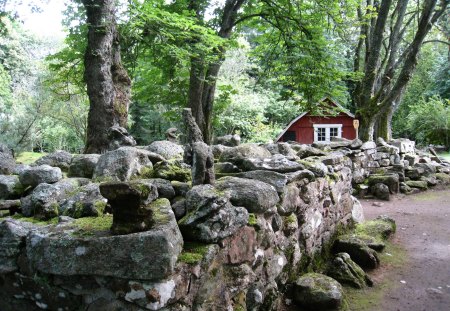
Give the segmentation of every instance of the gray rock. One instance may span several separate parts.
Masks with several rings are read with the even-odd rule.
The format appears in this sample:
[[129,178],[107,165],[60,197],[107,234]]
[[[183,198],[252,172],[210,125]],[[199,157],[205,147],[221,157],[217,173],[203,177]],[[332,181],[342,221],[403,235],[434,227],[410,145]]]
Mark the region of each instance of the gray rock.
[[96,154],[82,154],[80,155],[76,155],[73,157],[69,167],[68,176],[70,177],[74,177],[93,178],[94,171],[100,157],[100,155]]
[[0,221],[0,274],[10,273],[18,270],[17,258],[23,249],[26,236],[31,229],[37,227],[31,223],[27,222],[23,222],[9,218]]
[[300,162],[304,167],[306,169],[314,173],[315,176],[320,177],[325,177],[328,173],[328,169],[326,165],[320,162],[312,161],[301,160]]
[[24,191],[24,188],[20,182],[18,176],[14,175],[0,175],[0,200],[3,199],[15,199],[20,197]]
[[154,168],[153,177],[158,178],[174,181],[187,182],[191,180],[191,168],[188,164],[184,163],[180,160],[176,159],[164,161],[155,164]]
[[281,204],[278,205],[277,208],[279,214],[284,216],[292,213],[295,212],[301,201],[300,196],[300,191],[296,186],[295,184],[288,184],[285,188],[284,186],[283,192],[281,196]]
[[429,176],[430,176],[436,173],[436,166],[430,163],[417,163],[413,166],[416,168],[423,169],[423,173],[420,175]]
[[366,150],[375,149],[377,147],[375,142],[371,141],[366,141],[368,142],[363,143],[361,147],[359,148],[364,151]]
[[338,309],[342,303],[343,299],[343,290],[340,284],[330,277],[316,273],[308,273],[298,278],[294,285],[294,290],[293,294],[294,300],[304,308],[314,310],[329,310]]
[[389,201],[390,199],[390,194],[389,187],[386,185],[382,183],[377,183],[370,187],[371,191],[371,192],[377,199]]
[[226,146],[233,147],[240,145],[241,139],[239,135],[235,134],[233,135],[227,135],[219,137],[216,137],[214,141],[214,144],[218,144]]
[[327,154],[323,150],[307,145],[294,145],[294,147],[297,151],[297,157],[298,155],[301,159],[306,158],[312,156],[323,156]]
[[31,167],[25,170],[19,175],[19,179],[21,183],[24,187],[31,186],[33,188],[42,183],[46,183],[49,184],[54,183],[62,179],[62,173],[60,168],[56,167],[52,167],[48,165],[37,166]]
[[315,176],[313,172],[310,171],[305,169],[306,170],[302,170],[291,173],[286,174],[286,175],[288,178],[288,183],[304,180],[305,179],[309,181],[307,182],[311,182],[315,180]]
[[390,193],[394,194],[399,192],[399,175],[395,173],[392,173],[388,174],[376,174],[370,175],[368,179],[369,185],[369,186],[373,186],[376,184],[381,183],[387,186],[388,186]]
[[97,217],[102,215],[106,206],[107,201],[100,193],[99,189],[99,185],[95,183],[91,183],[80,188],[73,194],[69,196],[65,199],[59,204],[59,215],[68,216],[72,218],[91,217]]
[[151,175],[153,166],[146,151],[132,147],[121,147],[121,148],[104,153],[106,154],[101,155],[94,171],[93,179],[97,181],[127,181],[133,178],[138,177],[145,178]]
[[184,217],[186,214],[186,200],[184,199],[178,199],[180,200],[175,200],[175,202],[172,202],[172,209],[174,213],[177,220],[177,221]]
[[111,236],[107,231],[93,228],[90,236],[78,237],[76,224],[71,223],[59,225],[60,230],[52,230],[51,232],[33,231],[27,236],[26,251],[32,266],[40,272],[57,275],[80,275],[107,276],[124,279],[143,280],[161,280],[173,274],[176,262],[183,246],[183,240],[172,211],[169,204],[152,204],[151,208],[154,215],[158,215],[158,221],[151,230],[137,233]]
[[109,128],[107,133],[108,137],[109,144],[108,146],[108,150],[113,150],[126,146],[135,146],[136,142],[134,138],[130,135],[126,129],[117,125],[116,125]]
[[64,171],[68,171],[72,158],[72,154],[69,154],[71,153],[64,151],[60,150],[46,155],[36,160],[34,164],[39,166],[40,165],[47,165],[55,167],[59,167],[60,169]]
[[264,147],[273,155],[275,155],[280,154],[285,156],[290,159],[298,159],[297,152],[293,149],[289,143],[283,142],[279,142],[281,143],[274,143],[266,144]]
[[[158,222],[157,215],[153,215],[152,209],[149,205],[158,198],[157,188],[150,181],[142,180],[136,180],[128,183],[122,182],[111,182],[103,183],[99,186],[101,195],[107,199],[113,210],[113,223],[111,229],[114,234],[126,234],[149,230],[155,222]],[[169,201],[165,198],[164,200],[156,204],[164,204]],[[170,209],[170,203],[168,203]]]
[[154,178],[150,179],[144,180],[152,183],[157,189],[159,199],[160,198],[166,198],[170,200],[172,200],[176,195],[174,188],[169,180],[158,178]]
[[327,275],[338,281],[339,283],[349,285],[356,288],[363,288],[367,286],[372,286],[373,283],[366,273],[353,261],[351,259],[349,254],[345,253],[338,253],[332,262],[328,270]]
[[191,186],[190,184],[186,182],[182,182],[174,180],[172,180],[171,183],[177,197],[178,196],[185,197],[187,193],[191,188]]
[[276,172],[264,170],[254,170],[256,171],[251,171],[240,173],[235,177],[239,177],[249,179],[253,179],[261,181],[273,186],[277,191],[279,193],[283,192],[283,190],[288,180],[288,178],[286,175]]
[[182,146],[173,142],[167,141],[154,141],[149,145],[144,148],[147,150],[156,153],[160,155],[165,159],[168,160],[176,158],[181,158],[183,157],[184,149]]
[[197,241],[208,243],[214,243],[234,234],[240,228],[246,225],[248,221],[248,213],[246,209],[242,207],[236,207],[232,206],[227,198],[222,195],[210,185],[201,185],[193,187],[187,195],[186,199],[187,215],[179,221],[180,229],[186,240]]
[[281,155],[275,155],[271,157],[263,159],[257,158],[250,158],[244,159],[242,163],[242,167],[246,170],[250,171],[255,170],[265,170],[283,173],[294,172],[306,168],[301,164],[297,162],[288,160],[285,156]]
[[417,181],[409,180],[411,181],[406,181],[405,183],[408,187],[412,188],[416,188],[422,190],[426,190],[428,189],[428,185],[427,181]]
[[19,175],[24,171],[30,168],[30,165],[24,164],[16,164],[12,172],[12,174],[17,175]]
[[10,153],[6,153],[0,152],[0,174],[8,175],[12,173],[16,164],[14,159]]
[[213,154],[213,155],[215,159],[219,159],[222,154],[225,150],[231,149],[233,147],[229,147],[222,145],[212,145],[211,147]]
[[405,138],[398,138],[400,139],[395,139],[390,141],[389,143],[394,146],[398,148],[400,153],[405,153],[414,154],[415,152],[415,142]]
[[230,162],[235,164],[240,165],[244,159],[251,158],[262,159],[271,157],[271,153],[266,149],[256,144],[241,144],[241,145],[227,149],[223,150],[223,151],[220,157],[219,162]]
[[74,179],[65,179],[53,184],[41,183],[33,190],[31,194],[26,197],[21,198],[21,202],[22,214],[27,217],[33,216],[37,218],[46,220],[58,216],[59,212],[59,204],[69,195],[83,185],[84,181],[83,180],[72,178]]
[[10,157],[14,157],[13,150],[6,145],[2,143],[0,143],[0,153],[2,153],[12,156]]
[[223,191],[229,191],[231,203],[236,206],[244,206],[249,212],[258,213],[263,213],[276,205],[279,201],[279,197],[274,187],[266,183],[260,181],[234,177],[226,177],[219,179],[216,183],[216,189]]
[[365,241],[358,237],[353,235],[345,235],[337,238],[334,243],[333,250],[337,253],[343,252],[348,253],[353,261],[363,268],[368,269],[373,269],[378,267],[380,262],[376,251],[368,247]]
[[221,162],[214,164],[215,173],[224,174],[237,173],[241,171],[237,166],[229,162]]

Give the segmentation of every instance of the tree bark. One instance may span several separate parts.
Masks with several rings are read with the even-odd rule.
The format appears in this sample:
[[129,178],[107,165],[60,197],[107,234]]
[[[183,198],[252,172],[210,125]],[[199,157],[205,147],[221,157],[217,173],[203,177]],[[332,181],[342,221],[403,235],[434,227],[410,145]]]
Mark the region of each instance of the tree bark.
[[126,128],[130,98],[131,81],[121,62],[119,42],[114,13],[115,9],[114,0],[81,0],[86,10],[88,29],[88,41],[84,61],[85,69],[84,78],[87,85],[87,91],[90,103],[90,107],[88,116],[87,135],[85,153],[104,153],[108,148],[108,141],[107,132],[110,127],[118,125]]
[[394,115],[395,110],[394,106],[390,106],[388,110],[380,115],[377,121],[376,132],[376,136],[379,137],[383,138],[386,142],[388,142],[393,139],[392,138],[392,126],[391,128],[393,113]]

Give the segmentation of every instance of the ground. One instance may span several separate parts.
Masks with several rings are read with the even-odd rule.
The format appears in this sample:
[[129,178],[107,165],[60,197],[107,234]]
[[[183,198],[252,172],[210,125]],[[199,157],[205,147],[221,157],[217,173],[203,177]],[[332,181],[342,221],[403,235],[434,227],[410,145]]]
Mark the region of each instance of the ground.
[[450,188],[438,190],[433,190],[410,196],[399,196],[388,202],[382,202],[382,206],[377,206],[379,201],[369,200],[362,200],[366,219],[372,219],[381,214],[387,214],[397,221],[397,232],[393,238],[382,256],[382,267],[370,273],[376,283],[374,288],[363,291],[348,291],[347,310],[394,311],[401,310],[416,311],[437,311],[450,310]]

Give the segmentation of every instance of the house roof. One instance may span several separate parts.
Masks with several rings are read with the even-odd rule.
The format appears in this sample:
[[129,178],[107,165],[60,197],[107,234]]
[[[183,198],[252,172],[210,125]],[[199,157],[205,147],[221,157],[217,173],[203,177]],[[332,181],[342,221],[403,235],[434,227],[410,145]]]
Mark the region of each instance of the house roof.
[[[342,106],[336,101],[328,97],[324,97],[317,103],[322,103],[327,99],[333,103],[341,112],[346,114],[347,115],[352,118],[356,118],[354,117],[356,116]],[[284,134],[285,134],[288,129],[300,119],[305,116],[308,112],[303,112],[288,124],[288,126],[284,128],[284,130],[277,136],[276,141],[279,141]]]

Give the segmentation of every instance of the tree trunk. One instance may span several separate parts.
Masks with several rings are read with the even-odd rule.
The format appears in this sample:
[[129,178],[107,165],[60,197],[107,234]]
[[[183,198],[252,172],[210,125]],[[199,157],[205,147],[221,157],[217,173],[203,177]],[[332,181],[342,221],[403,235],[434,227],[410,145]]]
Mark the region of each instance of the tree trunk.
[[390,106],[387,111],[383,113],[379,116],[377,121],[376,132],[377,138],[379,137],[383,138],[386,142],[389,142],[392,138],[392,129],[391,125],[392,123],[392,119],[394,112],[395,111],[394,106]]
[[375,119],[369,114],[361,114],[357,115],[358,120],[359,119],[360,123],[358,133],[358,138],[364,142],[369,141],[373,141],[374,132],[375,124]]
[[84,59],[85,69],[84,78],[87,85],[87,91],[90,103],[90,107],[88,116],[87,137],[85,153],[104,153],[108,147],[107,130],[115,124],[126,128],[130,98],[131,81],[121,63],[120,50],[114,15],[115,5],[113,0],[82,0],[86,10],[88,29],[88,42]]

